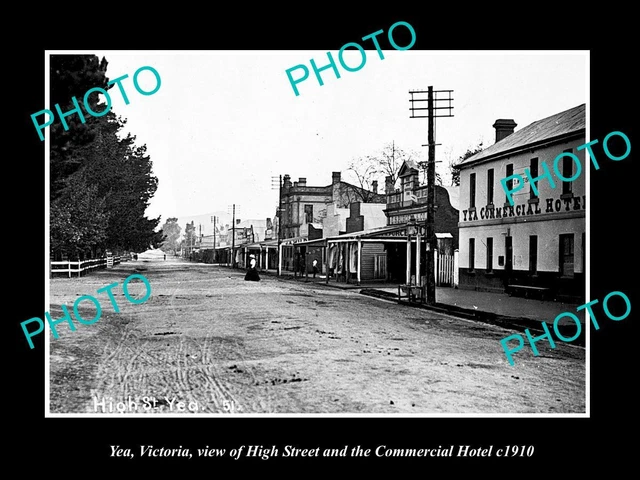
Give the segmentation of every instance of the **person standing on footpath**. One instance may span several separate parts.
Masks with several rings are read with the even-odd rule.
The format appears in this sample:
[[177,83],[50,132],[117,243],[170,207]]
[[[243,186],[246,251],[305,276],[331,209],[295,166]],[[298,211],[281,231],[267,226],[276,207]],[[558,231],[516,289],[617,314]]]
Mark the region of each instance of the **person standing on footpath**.
[[256,268],[256,259],[255,255],[251,254],[250,257],[250,264],[244,279],[246,281],[260,281],[260,278],[258,272]]
[[318,263],[317,259],[314,258],[313,263],[313,278],[316,278],[316,274],[318,273]]

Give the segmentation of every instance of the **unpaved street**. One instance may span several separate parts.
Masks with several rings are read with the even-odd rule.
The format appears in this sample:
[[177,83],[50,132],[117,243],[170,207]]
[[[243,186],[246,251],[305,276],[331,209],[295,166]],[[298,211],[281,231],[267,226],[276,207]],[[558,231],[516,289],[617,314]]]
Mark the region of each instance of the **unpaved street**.
[[[244,282],[244,271],[210,265],[161,260],[129,262],[79,278],[52,278],[50,311],[54,319],[63,316],[59,305],[66,304],[71,312],[74,300],[82,295],[93,295],[101,301],[103,315],[94,325],[78,325],[74,333],[64,324],[59,324],[59,340],[50,336],[50,413],[100,413],[127,401],[126,413],[150,414],[237,413],[359,414],[554,413],[585,412],[585,349],[557,342],[555,350],[545,341],[537,342],[541,355],[535,358],[528,347],[515,355],[516,366],[510,366],[498,341],[513,332],[498,327],[404,306],[330,287],[297,283],[265,275],[260,282]],[[136,271],[146,276],[152,287],[152,296],[138,306],[125,300],[121,286],[125,278]],[[121,285],[113,291],[121,312],[115,314],[106,295],[95,291],[115,281]],[[96,310],[85,301],[79,311],[91,320]],[[131,291],[144,291],[142,284],[130,283]]]

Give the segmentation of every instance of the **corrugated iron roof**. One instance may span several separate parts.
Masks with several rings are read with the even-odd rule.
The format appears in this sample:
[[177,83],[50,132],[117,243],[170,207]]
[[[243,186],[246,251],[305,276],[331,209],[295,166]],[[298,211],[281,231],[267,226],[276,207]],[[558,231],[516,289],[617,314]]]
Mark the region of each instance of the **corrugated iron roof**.
[[586,124],[585,103],[581,105],[534,122],[510,135],[480,152],[464,160],[460,165],[466,165],[504,153],[510,150],[573,133],[585,129]]

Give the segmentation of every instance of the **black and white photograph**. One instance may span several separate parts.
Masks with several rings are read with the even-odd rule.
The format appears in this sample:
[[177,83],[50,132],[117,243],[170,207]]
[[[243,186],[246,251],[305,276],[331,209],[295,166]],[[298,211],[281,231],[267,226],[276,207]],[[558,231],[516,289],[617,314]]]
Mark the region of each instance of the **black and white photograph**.
[[[376,51],[354,46],[334,54],[319,51],[49,52],[50,110],[39,117],[50,146],[50,234],[49,323],[47,327],[49,410],[50,415],[303,415],[326,416],[587,415],[588,374],[585,317],[587,256],[588,168],[588,51],[424,52],[406,48],[416,32],[401,21],[395,28],[398,47]],[[624,155],[624,141],[610,139],[612,155]]]
[[41,12],[43,27],[21,25],[34,40],[6,58],[19,71],[8,94],[7,120],[18,120],[19,139],[9,135],[7,210],[6,275],[13,333],[10,372],[20,383],[7,385],[4,398],[19,426],[11,429],[9,458],[22,468],[37,460],[58,475],[198,474],[241,477],[250,468],[270,477],[306,476],[325,467],[332,475],[383,474],[383,466],[424,476],[462,473],[517,474],[535,469],[554,478],[608,464],[621,473],[631,458],[636,330],[632,305],[634,245],[633,105],[631,45],[623,11],[591,13],[588,25],[550,10],[482,5],[483,15],[375,12],[352,14],[320,6],[309,12],[295,5],[284,15],[271,5],[261,13],[246,4],[240,17],[218,8],[213,15],[173,8],[170,21],[129,11],[94,16],[59,7],[60,19]]

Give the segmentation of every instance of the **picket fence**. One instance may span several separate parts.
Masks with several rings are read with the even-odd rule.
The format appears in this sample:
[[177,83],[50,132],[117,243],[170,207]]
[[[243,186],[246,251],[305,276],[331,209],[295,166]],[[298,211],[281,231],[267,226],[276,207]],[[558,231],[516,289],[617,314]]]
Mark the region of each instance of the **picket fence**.
[[457,250],[452,254],[441,254],[436,252],[434,256],[434,264],[436,286],[440,286],[457,287],[458,283],[458,252]]

